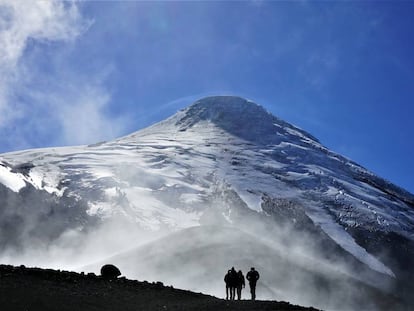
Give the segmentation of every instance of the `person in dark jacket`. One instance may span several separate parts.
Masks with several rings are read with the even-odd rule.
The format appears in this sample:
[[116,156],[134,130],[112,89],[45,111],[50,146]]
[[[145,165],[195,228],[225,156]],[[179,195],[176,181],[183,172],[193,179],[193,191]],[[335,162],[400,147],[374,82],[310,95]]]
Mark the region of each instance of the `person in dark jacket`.
[[246,278],[249,282],[250,289],[251,295],[251,299],[254,300],[256,299],[256,284],[260,277],[259,273],[255,269],[253,266],[250,271],[247,273]]
[[235,297],[236,289],[238,281],[238,276],[237,272],[233,266],[230,271],[229,281],[230,291],[230,298],[231,300],[235,300]]
[[241,300],[241,296],[242,288],[246,287],[245,286],[245,278],[241,270],[239,270],[237,274],[238,274],[237,285],[237,299],[240,300]]
[[231,275],[231,270],[228,270],[228,271],[225,276],[224,279],[224,281],[226,285],[226,300],[228,300],[230,295],[230,285],[231,281],[230,283]]

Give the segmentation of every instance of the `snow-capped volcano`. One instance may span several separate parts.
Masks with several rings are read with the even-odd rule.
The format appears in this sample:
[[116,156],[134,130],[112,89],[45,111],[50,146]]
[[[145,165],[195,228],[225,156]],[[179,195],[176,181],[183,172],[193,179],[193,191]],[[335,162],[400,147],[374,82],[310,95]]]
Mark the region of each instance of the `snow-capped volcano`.
[[[28,150],[0,155],[0,246],[6,255],[19,250],[24,253],[34,242],[39,247],[56,248],[78,244],[104,228],[117,228],[109,239],[114,242],[109,251],[119,252],[155,239],[159,235],[167,235],[194,227],[215,226],[235,228],[249,235],[249,244],[254,239],[278,253],[275,263],[281,264],[280,258],[301,269],[311,270],[317,276],[339,273],[334,278],[346,277],[392,293],[395,285],[402,293],[414,273],[414,196],[375,175],[353,162],[327,149],[315,138],[304,131],[277,118],[255,103],[238,97],[218,96],[202,99],[160,123],[113,141],[84,146]],[[319,303],[321,307],[338,306],[311,294],[302,299],[292,296],[292,284],[284,288],[267,281],[267,299],[282,297],[298,303]],[[256,251],[252,246],[250,259],[243,261],[253,264]],[[210,233],[196,240],[208,242]],[[201,247],[200,242],[196,245],[186,244],[189,249]],[[105,254],[105,247],[101,246],[96,254]],[[208,290],[202,283],[196,289],[201,291]],[[157,267],[153,267],[153,274],[157,273]],[[91,246],[86,242],[84,250]],[[167,259],[171,252],[163,254]]]

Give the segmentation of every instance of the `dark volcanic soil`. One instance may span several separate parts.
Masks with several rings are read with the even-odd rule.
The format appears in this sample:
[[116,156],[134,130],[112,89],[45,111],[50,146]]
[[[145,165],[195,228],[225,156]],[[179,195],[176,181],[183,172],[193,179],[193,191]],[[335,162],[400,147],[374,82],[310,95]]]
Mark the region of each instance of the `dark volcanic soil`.
[[285,302],[267,301],[227,301],[210,296],[165,286],[161,282],[156,283],[140,282],[123,278],[112,281],[108,281],[92,274],[87,275],[69,272],[35,268],[17,267],[0,265],[0,310],[26,311],[69,310],[79,311],[132,310],[198,310],[202,311],[213,310],[272,310],[289,311],[293,310],[314,311],[317,309],[295,306]]

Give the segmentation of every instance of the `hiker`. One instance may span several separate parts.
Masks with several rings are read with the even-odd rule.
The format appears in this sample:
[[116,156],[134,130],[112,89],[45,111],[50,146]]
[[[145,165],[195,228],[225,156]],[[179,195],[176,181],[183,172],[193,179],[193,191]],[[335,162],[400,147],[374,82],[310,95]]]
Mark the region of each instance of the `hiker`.
[[229,281],[230,289],[230,300],[235,300],[235,296],[236,290],[237,285],[238,275],[234,267],[232,267],[230,271]]
[[231,274],[231,270],[228,270],[228,271],[225,276],[224,279],[224,281],[226,285],[226,300],[228,300],[230,295],[230,284]]
[[255,300],[256,298],[256,285],[257,281],[260,277],[259,273],[255,269],[254,267],[251,267],[251,270],[247,273],[246,278],[249,282],[250,289],[251,295],[251,300]]
[[245,286],[245,279],[243,274],[241,270],[239,270],[237,274],[238,274],[237,285],[237,299],[240,300],[241,300],[241,296],[242,288],[246,287]]

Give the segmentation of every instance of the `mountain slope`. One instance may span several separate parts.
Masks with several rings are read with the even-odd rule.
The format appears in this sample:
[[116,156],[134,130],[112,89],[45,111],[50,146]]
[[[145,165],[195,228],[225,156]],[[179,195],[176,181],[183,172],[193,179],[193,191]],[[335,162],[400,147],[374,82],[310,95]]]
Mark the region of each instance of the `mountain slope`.
[[14,267],[0,265],[0,302],[3,311],[14,310],[50,311],[54,310],[67,311],[143,310],[147,311],[170,310],[230,310],[247,310],[316,311],[316,309],[297,306],[285,302],[267,301],[234,301],[230,302],[206,295],[164,286],[161,282],[152,283],[130,280],[123,278],[113,281],[107,281],[94,275],[79,274],[65,271],[45,270],[37,268]]
[[[311,135],[271,115],[258,105],[238,97],[219,96],[202,99],[171,117],[150,127],[113,141],[86,146],[40,149],[3,154],[0,158],[1,236],[8,237],[1,240],[4,261],[27,260],[41,265],[51,259],[58,266],[63,264],[81,266],[88,260],[98,260],[117,252],[152,241],[160,236],[195,226],[211,225],[232,226],[267,243],[290,261],[299,253],[310,262],[318,262],[328,267],[335,267],[354,279],[373,285],[386,292],[409,293],[409,284],[414,275],[413,263],[414,253],[414,196],[375,175],[353,162],[327,149]],[[44,255],[36,249],[52,250]],[[292,295],[287,291],[279,295]]]

